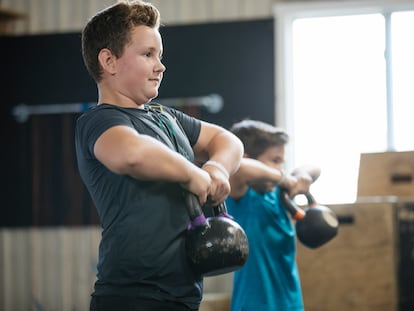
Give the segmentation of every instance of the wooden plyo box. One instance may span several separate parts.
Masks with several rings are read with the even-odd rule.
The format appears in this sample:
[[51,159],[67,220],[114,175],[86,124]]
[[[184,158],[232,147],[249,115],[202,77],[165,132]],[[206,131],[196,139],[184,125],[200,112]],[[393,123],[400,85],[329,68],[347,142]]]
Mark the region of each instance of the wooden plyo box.
[[305,307],[306,311],[347,311],[351,310],[364,311],[398,311],[398,287],[397,266],[398,250],[396,246],[398,238],[397,209],[397,204],[392,202],[366,202],[360,203],[328,206],[339,216],[340,224],[337,236],[327,243],[316,249],[310,249],[297,242],[297,260],[301,281]]
[[204,295],[203,300],[200,306],[200,311],[229,311],[230,309],[231,295],[230,293],[208,293]]
[[204,280],[203,295],[203,299],[201,303],[199,311],[230,311],[231,296],[233,284],[233,273],[227,273],[221,275],[205,277]]
[[395,152],[369,153],[361,154],[358,181],[357,197],[387,196],[408,197],[414,197],[414,151],[407,151],[405,152]]

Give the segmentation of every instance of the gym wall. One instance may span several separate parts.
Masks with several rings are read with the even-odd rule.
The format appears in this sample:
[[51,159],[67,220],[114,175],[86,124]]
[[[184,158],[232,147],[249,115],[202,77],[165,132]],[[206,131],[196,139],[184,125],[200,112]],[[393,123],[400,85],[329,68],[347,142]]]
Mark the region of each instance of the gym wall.
[[[77,114],[32,115],[27,121],[19,123],[12,114],[13,108],[22,103],[29,105],[46,105],[60,103],[95,102],[97,98],[96,86],[85,70],[82,59],[80,33],[67,33],[29,36],[0,37],[3,56],[0,61],[8,77],[2,81],[0,126],[3,139],[3,146],[0,158],[4,177],[1,184],[2,206],[6,207],[0,221],[0,227],[75,225],[97,224],[97,217],[88,194],[82,184],[78,174],[75,159],[73,130]],[[274,43],[273,18],[257,20],[190,25],[166,26],[161,29],[164,42],[164,63],[167,68],[158,98],[175,98],[201,96],[217,93],[223,97],[224,107],[219,113],[213,114],[203,109],[191,110],[202,119],[228,127],[234,122],[246,118],[258,119],[268,122],[275,122],[274,97]]]

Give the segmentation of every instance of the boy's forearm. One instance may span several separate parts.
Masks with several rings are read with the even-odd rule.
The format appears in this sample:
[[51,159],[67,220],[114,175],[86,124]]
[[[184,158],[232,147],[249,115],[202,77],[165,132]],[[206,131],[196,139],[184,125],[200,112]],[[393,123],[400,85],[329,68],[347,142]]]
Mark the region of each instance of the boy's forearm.
[[145,161],[130,162],[125,172],[132,177],[143,180],[163,180],[175,182],[184,182],[188,180],[190,172],[195,169],[194,165],[182,156],[161,145],[148,145],[141,149],[141,153],[146,154]]
[[243,146],[239,139],[234,136],[232,133],[222,132],[215,137],[209,145],[208,155],[208,160],[219,163],[228,173],[228,175],[232,175],[238,170],[242,156],[244,151]]
[[245,180],[246,183],[257,182],[271,182],[277,184],[282,180],[283,176],[283,172],[280,170],[271,167],[257,160],[249,158],[243,158],[241,162],[240,169],[236,174],[241,180]]

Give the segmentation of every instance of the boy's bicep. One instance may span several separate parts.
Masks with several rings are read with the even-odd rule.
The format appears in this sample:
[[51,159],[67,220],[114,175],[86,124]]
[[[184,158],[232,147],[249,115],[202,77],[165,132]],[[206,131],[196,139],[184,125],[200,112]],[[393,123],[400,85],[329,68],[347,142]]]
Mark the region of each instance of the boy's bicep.
[[139,134],[134,129],[127,126],[119,125],[110,128],[103,132],[96,141],[94,147],[94,153],[96,158],[110,170],[116,173],[121,173],[130,160],[131,155],[139,146]]
[[220,133],[220,128],[217,126],[208,123],[202,122],[198,138],[196,143],[194,147],[194,151],[198,153],[205,153],[208,151],[210,143],[215,136]]

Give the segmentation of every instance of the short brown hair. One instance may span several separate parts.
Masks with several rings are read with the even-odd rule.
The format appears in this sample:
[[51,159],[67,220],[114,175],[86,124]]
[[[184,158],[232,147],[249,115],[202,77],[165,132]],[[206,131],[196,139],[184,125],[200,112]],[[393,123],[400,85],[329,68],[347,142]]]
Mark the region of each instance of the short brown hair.
[[278,146],[284,145],[288,143],[289,137],[285,130],[283,129],[261,121],[255,120],[243,120],[233,125],[230,130],[233,133],[241,140],[244,146],[245,152],[249,157],[256,158],[266,151],[269,147]]
[[109,49],[117,57],[121,57],[125,46],[130,40],[130,34],[133,28],[137,26],[143,25],[158,29],[160,25],[160,15],[158,9],[151,4],[140,0],[134,1],[122,1],[108,7],[94,15],[88,22],[82,32],[82,52],[85,65],[90,75],[96,82],[100,82],[101,78],[102,70],[98,60],[98,54],[104,48]]

